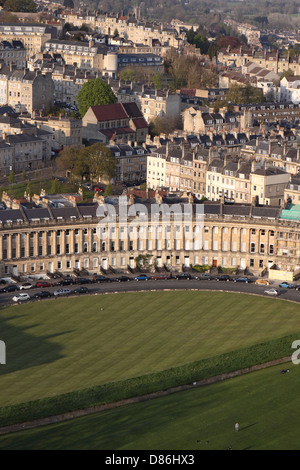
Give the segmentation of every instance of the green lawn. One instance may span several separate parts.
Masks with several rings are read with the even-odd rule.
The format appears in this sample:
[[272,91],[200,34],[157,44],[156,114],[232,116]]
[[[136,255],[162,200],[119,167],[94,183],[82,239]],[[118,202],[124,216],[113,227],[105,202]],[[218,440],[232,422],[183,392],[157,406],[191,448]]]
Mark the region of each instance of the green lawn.
[[281,300],[246,295],[211,292],[184,291],[180,292],[161,292],[114,294],[44,301],[25,305],[8,307],[0,311],[0,339],[7,343],[7,366],[0,366],[0,407],[56,395],[155,372],[235,350],[300,331],[299,305]]
[[[233,450],[300,450],[300,431],[299,427],[300,413],[300,366],[289,366],[290,372],[284,375],[280,375],[281,365],[205,387],[175,394],[170,396],[132,405],[50,426],[16,433],[0,437],[0,449],[57,449],[152,450],[226,450],[231,446]],[[240,430],[237,434],[233,427],[237,421],[240,425]]]

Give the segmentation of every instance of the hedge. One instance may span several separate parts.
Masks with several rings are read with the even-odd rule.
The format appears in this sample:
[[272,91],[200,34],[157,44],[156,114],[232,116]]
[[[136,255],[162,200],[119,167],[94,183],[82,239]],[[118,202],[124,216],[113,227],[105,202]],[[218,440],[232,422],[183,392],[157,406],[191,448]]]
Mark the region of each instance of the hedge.
[[57,415],[123,400],[191,383],[219,375],[235,371],[290,356],[293,351],[291,347],[293,341],[300,338],[300,333],[298,333],[242,349],[176,367],[163,371],[97,386],[56,396],[0,408],[0,426],[2,427]]

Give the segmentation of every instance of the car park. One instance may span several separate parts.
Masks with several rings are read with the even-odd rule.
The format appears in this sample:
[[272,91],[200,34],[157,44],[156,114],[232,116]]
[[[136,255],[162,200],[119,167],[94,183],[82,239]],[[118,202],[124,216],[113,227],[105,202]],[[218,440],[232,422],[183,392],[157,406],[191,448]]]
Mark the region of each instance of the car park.
[[89,293],[89,289],[86,287],[80,287],[71,292],[73,294],[85,294]]
[[20,302],[30,300],[30,298],[29,294],[25,293],[21,293],[16,295],[15,295],[12,300],[15,302]]
[[234,278],[234,282],[241,282],[246,283],[250,283],[253,281],[250,278],[246,277],[240,277],[235,279]]
[[134,278],[135,281],[148,281],[150,279],[147,275],[143,274],[140,275]]
[[270,289],[263,292],[266,294],[272,296],[278,296],[279,294],[278,290],[274,289]]
[[33,295],[33,298],[39,299],[48,298],[52,297],[54,295],[52,294],[48,291],[41,291]]
[[279,287],[289,289],[293,289],[294,287],[294,285],[289,283],[285,281],[281,283],[280,282]]
[[34,287],[34,285],[28,282],[26,282],[19,286],[19,289],[22,290],[30,289]]
[[70,290],[66,288],[61,288],[63,289],[60,289],[54,292],[54,296],[56,296],[67,295],[71,293],[71,291]]

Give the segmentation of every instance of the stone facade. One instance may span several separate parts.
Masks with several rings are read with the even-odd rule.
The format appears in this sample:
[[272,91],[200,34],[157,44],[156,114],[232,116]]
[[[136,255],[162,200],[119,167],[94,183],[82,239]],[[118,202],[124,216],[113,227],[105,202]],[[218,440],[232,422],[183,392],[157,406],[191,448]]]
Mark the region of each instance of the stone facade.
[[[105,202],[103,198],[94,204],[86,205],[76,204],[60,208],[51,206],[27,209],[23,205],[18,209],[8,209],[0,212],[1,233],[0,238],[0,259],[6,273],[39,275],[55,271],[72,274],[74,269],[85,269],[92,273],[111,267],[125,271],[130,267],[135,268],[135,259],[138,255],[150,254],[151,260],[161,267],[166,265],[175,270],[182,270],[183,266],[203,264],[244,269],[248,268],[258,275],[275,264],[283,270],[296,271],[300,268],[299,258],[300,252],[299,221],[284,220],[280,218],[281,209],[248,205],[228,205],[221,203],[193,204],[189,198],[165,198],[157,194],[156,198],[151,200],[140,200],[130,196],[128,206]],[[174,217],[153,216],[152,211],[161,203],[165,204],[162,215],[168,206],[173,212]],[[110,203],[117,211],[116,222],[106,216]],[[120,214],[126,207],[125,220]],[[184,213],[191,214],[191,218],[182,217]],[[142,202],[137,207],[132,204]],[[140,217],[145,210],[145,218]]]
[[43,50],[43,48],[47,40],[57,37],[57,29],[49,25],[37,24],[25,24],[17,23],[19,24],[9,23],[0,23],[0,41],[6,40],[7,41],[17,40],[22,41],[26,50],[27,58]]
[[39,70],[33,72],[26,69],[19,69],[3,65],[0,71],[0,104],[12,106],[19,111],[26,111],[31,113],[35,110],[44,110],[51,107],[53,103],[54,84],[51,77],[51,74],[47,73],[43,75]]
[[50,132],[52,139],[52,149],[57,151],[62,150],[66,146],[76,146],[78,147],[82,145],[82,121],[79,119],[75,119],[61,116],[57,117],[39,117],[34,112],[32,118],[26,118],[27,122],[34,125],[39,129]]

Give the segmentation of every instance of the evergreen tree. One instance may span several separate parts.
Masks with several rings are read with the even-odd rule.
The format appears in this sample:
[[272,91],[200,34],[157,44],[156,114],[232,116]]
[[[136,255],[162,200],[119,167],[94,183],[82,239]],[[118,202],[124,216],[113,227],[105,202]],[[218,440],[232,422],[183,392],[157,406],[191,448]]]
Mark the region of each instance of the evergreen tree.
[[14,184],[16,182],[15,173],[12,171],[11,171],[8,177],[8,180],[10,184]]
[[113,195],[113,193],[112,189],[111,184],[108,184],[105,189],[104,194],[105,196],[109,196]]
[[57,194],[61,192],[62,186],[60,182],[55,178],[52,183],[50,191],[50,194]]

